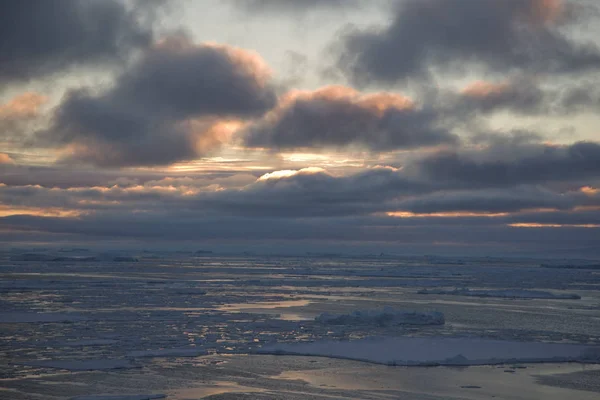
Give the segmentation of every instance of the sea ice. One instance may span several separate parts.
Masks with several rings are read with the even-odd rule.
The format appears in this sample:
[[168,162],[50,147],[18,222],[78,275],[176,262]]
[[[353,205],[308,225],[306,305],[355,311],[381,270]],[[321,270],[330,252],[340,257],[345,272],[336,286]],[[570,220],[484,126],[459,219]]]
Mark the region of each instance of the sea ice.
[[118,340],[108,339],[83,339],[81,340],[69,341],[61,342],[57,345],[64,347],[84,347],[95,346],[110,345],[118,343]]
[[563,293],[557,294],[545,291],[517,289],[497,290],[471,290],[466,288],[458,289],[459,288],[451,290],[445,289],[424,289],[417,292],[419,294],[455,295],[460,296],[485,297],[506,298],[533,299],[580,299],[580,295],[569,293]]
[[124,359],[97,359],[93,360],[36,360],[23,362],[19,364],[37,367],[48,368],[63,369],[73,371],[107,370],[114,369],[126,369],[135,368],[139,367],[131,363],[131,361]]
[[315,321],[323,324],[338,325],[384,326],[405,325],[443,325],[445,321],[443,313],[437,312],[420,312],[400,310],[396,310],[390,307],[384,307],[383,309],[359,310],[346,314],[336,314],[324,313],[316,317]]
[[322,341],[299,343],[283,343],[267,345],[257,350],[258,353],[269,354],[320,356],[349,359],[392,365],[490,365],[508,363],[567,362],[579,362],[600,363],[600,347],[581,345],[491,340],[478,338],[451,338],[385,337],[383,338],[368,338],[351,341]]
[[129,357],[193,357],[202,356],[208,354],[206,350],[202,348],[195,347],[191,348],[176,348],[168,349],[148,350],[132,351],[126,354]]
[[0,312],[0,323],[37,323],[60,322],[74,322],[87,320],[86,318],[78,314],[72,313],[42,313],[20,312]]
[[71,400],[145,400],[162,399],[167,397],[163,394],[143,394],[141,395],[100,395],[82,396],[72,397]]

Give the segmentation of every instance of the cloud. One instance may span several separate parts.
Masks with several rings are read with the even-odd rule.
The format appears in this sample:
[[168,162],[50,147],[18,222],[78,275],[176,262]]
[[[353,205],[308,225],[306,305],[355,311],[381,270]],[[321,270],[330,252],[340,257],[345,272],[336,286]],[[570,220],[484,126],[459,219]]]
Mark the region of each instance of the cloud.
[[[551,243],[573,246],[578,243],[597,244],[590,233],[580,231],[600,222],[600,173],[591,173],[576,181],[565,175],[552,182],[522,183],[517,179],[501,188],[493,188],[493,175],[487,176],[492,182],[472,182],[467,189],[464,182],[454,179],[436,179],[415,168],[423,166],[416,160],[414,165],[407,164],[402,168],[376,167],[342,176],[317,167],[270,171],[257,178],[247,174],[216,177],[183,176],[152,179],[143,175],[113,179],[111,183],[96,186],[46,187],[35,185],[0,184],[0,232],[10,231],[15,235],[73,235],[80,240],[127,238],[138,240],[212,240],[227,243],[261,241],[321,241],[402,243],[422,244],[443,241],[472,246],[493,243],[499,246],[517,246],[520,240],[543,249]],[[501,160],[505,164],[524,165],[536,144],[513,142],[512,147],[523,147],[511,160],[490,150],[478,160]],[[545,168],[551,168],[557,159],[549,157]],[[558,153],[563,155],[576,151],[563,148]]]
[[454,108],[454,112],[464,115],[475,112],[484,113],[489,113],[504,110],[519,114],[534,114],[548,112],[550,106],[548,103],[554,100],[552,94],[546,93],[530,80],[518,79],[519,80],[501,82],[477,81],[473,82],[468,85],[460,92],[458,96],[453,96],[446,100]]
[[251,13],[262,12],[266,12],[303,13],[318,10],[340,10],[355,7],[361,3],[361,0],[236,0],[233,2],[243,10]]
[[227,249],[258,250],[257,245],[269,245],[270,252],[281,253],[290,248],[297,253],[319,249],[330,252],[344,244],[344,252],[384,251],[393,253],[418,254],[454,253],[463,256],[478,254],[484,255],[529,252],[538,252],[547,256],[554,251],[570,251],[580,257],[584,252],[598,256],[598,230],[572,227],[527,229],[509,226],[510,220],[491,218],[420,218],[418,222],[410,218],[393,218],[376,216],[364,217],[299,218],[289,219],[258,217],[209,216],[204,214],[163,211],[155,213],[108,213],[67,218],[30,216],[20,216],[0,217],[0,240],[14,241],[16,237],[24,241],[59,242],[63,238],[71,244],[76,241],[95,244],[117,240],[121,243],[125,240],[133,240],[137,243],[160,243],[197,246],[198,241],[202,241],[208,246],[223,246]]
[[329,86],[313,91],[297,91],[289,93],[276,108],[259,121],[251,125],[243,132],[245,145],[252,147],[265,147],[273,149],[330,148],[339,148],[351,146],[379,151],[458,143],[457,137],[440,127],[433,110],[418,108],[411,99],[397,94],[387,93],[362,94],[350,88],[342,86]]
[[409,0],[398,3],[395,17],[389,26],[379,29],[349,31],[341,37],[338,67],[347,73],[351,80],[358,84],[376,83],[389,84],[408,78],[428,77],[432,69],[460,71],[464,64],[497,72],[511,73],[515,71],[533,73],[577,73],[587,70],[597,70],[600,65],[600,50],[593,44],[576,41],[567,32],[584,13],[575,12],[579,5],[574,2],[562,2],[558,0],[530,0],[514,1],[492,0],[467,1],[461,0]]
[[[589,203],[585,195],[577,191],[564,193],[553,191],[542,186],[519,186],[509,189],[459,190],[441,191],[401,201],[398,205],[402,210],[420,214],[435,213],[486,213],[490,214],[519,212],[525,210],[541,209],[566,210]],[[596,202],[600,205],[600,201]]]
[[429,96],[432,104],[440,112],[454,119],[464,121],[479,116],[486,116],[499,112],[506,112],[516,116],[570,116],[575,113],[586,112],[594,112],[600,104],[600,92],[592,82],[586,80],[550,85],[542,85],[536,78],[521,76],[498,81],[488,80],[479,80],[469,83],[459,91],[443,89],[438,89]]
[[40,94],[33,92],[27,92],[16,96],[6,103],[7,104],[0,105],[0,120],[9,119],[16,119],[37,117],[40,107],[47,102],[47,98]]
[[38,1],[34,0],[0,2],[0,82],[5,85],[14,82],[23,82],[62,70],[73,65],[84,65],[93,66],[126,58],[131,50],[149,44],[153,37],[150,29],[141,22],[136,13],[142,8],[154,7],[157,2],[136,2],[137,9],[128,9],[125,2],[114,0],[91,1],[61,0]]
[[0,165],[3,164],[13,164],[14,162],[14,161],[9,155],[4,153],[0,153]]
[[159,212],[165,209],[175,209],[183,212],[244,217],[287,218],[330,218],[336,216],[363,216],[381,213],[390,213],[409,218],[435,217],[445,214],[456,217],[505,213],[519,213],[536,210],[574,210],[600,207],[600,197],[593,179],[588,179],[584,185],[566,181],[567,186],[547,186],[535,183],[523,184],[517,182],[507,187],[490,189],[488,182],[462,190],[463,183],[433,180],[405,169],[378,167],[347,175],[335,175],[321,168],[312,167],[298,170],[280,170],[269,172],[257,178],[247,174],[240,174],[218,177],[169,177],[161,179],[116,179],[103,186],[44,187],[39,185],[0,185],[0,204],[18,208],[29,207],[36,211],[53,208],[82,212],[96,212],[107,210],[126,212]]
[[54,112],[50,128],[38,134],[38,140],[51,145],[66,146],[65,159],[103,166],[158,165],[197,158],[214,150],[231,134],[239,118],[259,116],[274,105],[276,97],[270,83],[270,70],[257,54],[234,47],[212,44],[194,44],[188,38],[181,36],[167,38],[145,51],[142,57],[116,78],[113,88],[98,93],[90,89],[79,89],[68,92]]
[[544,184],[555,182],[584,182],[591,179],[600,179],[600,144],[593,142],[579,142],[569,145],[559,145],[498,143],[492,145],[485,149],[479,151],[451,152],[439,152],[420,160],[418,169],[430,179],[456,186],[473,187],[509,186],[527,183]]
[[13,97],[5,103],[0,105],[0,139],[5,143],[22,143],[30,134],[32,129],[35,125],[42,113],[42,106],[48,101],[47,97],[35,92],[25,92]]

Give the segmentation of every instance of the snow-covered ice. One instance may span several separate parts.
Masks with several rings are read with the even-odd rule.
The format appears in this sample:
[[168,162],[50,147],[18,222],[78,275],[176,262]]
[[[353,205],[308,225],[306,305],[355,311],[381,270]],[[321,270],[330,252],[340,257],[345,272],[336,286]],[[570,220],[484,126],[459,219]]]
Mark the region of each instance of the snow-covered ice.
[[489,365],[507,363],[572,362],[600,363],[600,347],[570,344],[539,343],[491,340],[476,338],[451,338],[385,337],[383,338],[368,338],[351,341],[331,341],[327,340],[303,343],[283,343],[267,345],[257,351],[259,353],[268,354],[324,356],[393,365],[413,366],[436,365]]
[[531,290],[518,289],[496,290],[473,290],[466,288],[457,289],[451,289],[453,290],[443,289],[424,289],[417,292],[419,294],[446,295],[481,297],[508,298],[523,299],[581,299],[579,295],[571,293],[552,293],[547,291]]
[[406,325],[443,325],[445,321],[443,313],[437,312],[421,312],[401,310],[397,310],[390,307],[385,307],[381,309],[359,310],[344,314],[339,314],[323,313],[316,317],[315,321],[323,324],[338,325],[366,325],[383,326]]

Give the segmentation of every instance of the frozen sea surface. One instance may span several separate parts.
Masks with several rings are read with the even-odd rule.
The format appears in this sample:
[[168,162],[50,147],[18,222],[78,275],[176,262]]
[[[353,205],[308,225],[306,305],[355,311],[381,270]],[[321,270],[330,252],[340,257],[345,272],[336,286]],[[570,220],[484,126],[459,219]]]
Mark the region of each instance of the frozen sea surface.
[[[183,253],[95,255],[62,259],[51,253],[28,252],[26,257],[13,252],[0,253],[0,382],[0,399],[68,399],[80,396],[165,396],[169,399],[226,398],[404,398],[427,399],[450,398],[487,398],[482,393],[512,398],[493,382],[521,385],[519,399],[548,398],[555,392],[577,400],[596,390],[592,384],[600,341],[600,274],[594,268],[573,268],[573,265],[595,265],[598,261],[483,258],[399,257],[319,257],[197,256]],[[417,373],[414,368],[379,366],[342,359],[259,355],[259,351],[353,358],[388,363],[442,364],[449,359],[458,364],[504,364],[497,367],[469,367],[453,384],[453,368],[417,368],[420,379],[438,376],[448,382],[443,388],[413,387],[404,379]],[[545,367],[526,364],[533,361],[580,361],[576,366],[547,370],[542,378],[531,374]],[[348,377],[340,368],[350,366],[360,393],[341,384],[336,375]],[[311,383],[312,370],[320,370],[330,382]]]
[[443,365],[452,366],[491,365],[511,363],[578,362],[600,363],[600,346],[592,346],[569,344],[522,342],[478,339],[480,338],[453,338],[435,337],[429,338],[407,337],[386,337],[384,338],[369,338],[350,341],[320,341],[309,343],[293,343],[269,345],[258,350],[259,353],[278,354],[306,355],[342,358],[392,365],[415,366],[432,366]]

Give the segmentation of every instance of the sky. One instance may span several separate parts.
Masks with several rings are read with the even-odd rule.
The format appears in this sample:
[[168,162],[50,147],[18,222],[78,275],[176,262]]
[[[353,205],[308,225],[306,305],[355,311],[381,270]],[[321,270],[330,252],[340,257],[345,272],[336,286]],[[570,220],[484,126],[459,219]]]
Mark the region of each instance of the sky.
[[600,257],[600,5],[595,0],[148,0],[25,0],[0,2],[0,247],[30,246],[186,249],[280,253],[312,252]]

